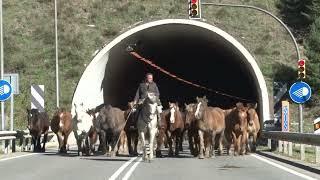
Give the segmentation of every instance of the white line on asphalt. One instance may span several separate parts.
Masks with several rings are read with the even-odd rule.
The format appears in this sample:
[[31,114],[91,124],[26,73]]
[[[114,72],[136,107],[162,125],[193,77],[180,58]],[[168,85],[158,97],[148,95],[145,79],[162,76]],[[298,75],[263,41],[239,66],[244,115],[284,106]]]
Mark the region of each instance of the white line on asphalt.
[[20,158],[33,155],[37,155],[39,153],[29,153],[31,154],[26,154],[19,156],[12,157],[1,159],[0,158],[0,162],[9,160],[14,159]]
[[128,180],[132,174],[135,169],[142,160],[142,158],[141,158],[136,162],[134,164],[125,175],[122,179],[123,180]]
[[304,179],[311,180],[316,180],[316,179],[306,175],[293,170],[283,166],[275,163],[259,156],[252,154],[250,155],[252,156],[271,165],[281,169],[285,171],[300,177]]
[[110,180],[115,180],[126,167],[130,164],[137,158],[139,157],[134,157],[132,158],[121,166],[109,179]]

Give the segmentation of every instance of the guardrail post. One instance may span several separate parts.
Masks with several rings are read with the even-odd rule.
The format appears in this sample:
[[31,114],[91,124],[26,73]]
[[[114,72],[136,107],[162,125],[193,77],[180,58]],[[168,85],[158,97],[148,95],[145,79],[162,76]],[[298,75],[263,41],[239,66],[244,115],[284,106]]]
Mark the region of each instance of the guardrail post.
[[302,161],[306,160],[305,159],[305,145],[304,144],[300,144],[300,153],[301,157],[300,155]]
[[283,151],[283,141],[279,141],[279,147],[278,148],[280,149],[278,149],[281,154]]
[[316,163],[320,163],[320,146],[316,146],[315,149],[316,147]]
[[293,148],[292,150],[293,146],[293,144],[294,143],[290,142],[288,144],[288,155],[291,157],[293,154]]
[[283,143],[283,153],[286,155],[288,155],[288,143],[289,142],[285,141]]
[[272,144],[270,143],[272,143],[270,138],[269,140],[268,138],[268,147],[272,152]]

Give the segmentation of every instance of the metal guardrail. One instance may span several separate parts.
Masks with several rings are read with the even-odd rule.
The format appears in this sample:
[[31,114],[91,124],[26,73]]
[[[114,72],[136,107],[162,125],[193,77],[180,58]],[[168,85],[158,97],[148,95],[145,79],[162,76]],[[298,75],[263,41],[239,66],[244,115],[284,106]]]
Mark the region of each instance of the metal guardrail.
[[[21,148],[21,152],[29,150],[31,150],[31,140],[32,136],[29,134],[29,130],[19,130],[15,131],[0,131],[0,141],[5,141],[5,147],[4,145],[5,150],[4,150],[6,154],[10,148],[10,146],[8,142],[10,140],[12,140],[12,152],[15,152],[15,140],[20,140],[19,143],[19,144]],[[48,133],[48,141],[55,135],[51,130]],[[43,135],[42,136],[43,138]]]
[[298,133],[290,132],[272,131],[262,131],[261,137],[269,139],[277,140],[286,141],[294,143],[303,144],[309,145],[320,146],[320,135],[313,134],[309,133]]

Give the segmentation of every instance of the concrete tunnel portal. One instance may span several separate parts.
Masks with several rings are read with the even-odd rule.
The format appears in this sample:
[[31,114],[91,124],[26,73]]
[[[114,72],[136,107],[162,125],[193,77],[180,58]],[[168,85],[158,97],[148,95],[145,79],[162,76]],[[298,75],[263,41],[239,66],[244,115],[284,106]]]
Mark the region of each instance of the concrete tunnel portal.
[[[184,79],[220,92],[243,98],[258,103],[259,116],[262,122],[270,119],[268,92],[264,78],[255,60],[250,54],[241,44],[228,34],[218,28],[203,22],[180,19],[166,19],[152,22],[140,25],[122,34],[101,49],[87,67],[79,81],[73,97],[72,104],[77,103],[83,103],[86,108],[93,108],[103,103],[106,103],[122,109],[126,108],[128,101],[133,100],[139,83],[143,80],[145,73],[150,72],[154,74],[154,79],[159,87],[162,104],[166,108],[169,101],[176,101],[183,105],[183,103],[191,103],[195,101],[195,97],[206,95],[209,100],[209,105],[227,108],[234,106],[236,102],[244,101],[204,90],[179,81],[140,61],[129,53],[126,49],[128,45],[136,44],[134,51],[166,70]],[[72,113],[74,117],[74,106],[72,106]]]

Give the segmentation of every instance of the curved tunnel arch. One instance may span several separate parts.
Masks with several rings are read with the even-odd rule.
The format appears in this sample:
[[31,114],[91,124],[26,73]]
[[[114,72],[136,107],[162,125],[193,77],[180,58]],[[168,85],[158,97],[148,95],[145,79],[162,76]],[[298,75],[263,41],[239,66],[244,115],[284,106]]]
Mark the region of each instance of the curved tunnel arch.
[[[72,100],[72,115],[75,116],[73,103],[83,103],[86,108],[93,108],[105,102],[118,106],[125,106],[126,102],[132,99],[138,84],[146,71],[153,71],[156,77],[161,76],[158,83],[160,92],[164,92],[161,97],[169,96],[168,87],[175,87],[182,89],[187,87],[174,82],[164,75],[144,66],[148,65],[135,62],[131,59],[135,59],[124,50],[128,44],[142,40],[142,45],[138,49],[143,55],[151,59],[155,58],[155,62],[170,71],[183,75],[182,78],[188,76],[188,80],[195,81],[202,85],[208,85],[211,89],[219,90],[219,85],[226,86],[220,90],[228,90],[233,89],[228,94],[234,94],[258,102],[260,120],[270,120],[269,102],[266,84],[263,76],[256,62],[249,52],[235,39],[227,33],[216,27],[209,24],[197,21],[181,19],[165,19],[140,25],[120,35],[100,50],[85,70],[79,81]],[[202,73],[192,74],[197,71],[191,68],[196,68],[201,67],[201,62],[203,68],[210,66],[213,68],[203,70],[202,79],[192,78]],[[181,55],[174,59],[187,59],[184,62],[171,59],[173,50]],[[217,67],[212,64],[213,60],[200,61],[200,59],[207,59],[216,56],[215,62]],[[198,92],[195,90],[190,90],[181,97],[186,98],[192,93]],[[217,97],[213,97],[213,102],[216,98],[219,102],[226,102],[223,98]],[[236,88],[244,89],[240,94],[237,94]],[[190,54],[189,50],[195,50],[195,54]],[[211,82],[211,79],[225,79]],[[243,82],[240,88],[238,84],[240,80]],[[199,92],[191,98],[204,92]],[[176,92],[174,97],[180,97]],[[213,78],[208,74],[214,73]],[[232,79],[228,79],[228,72],[231,77]],[[243,79],[236,79],[241,75]],[[235,102],[230,100],[229,105]]]

